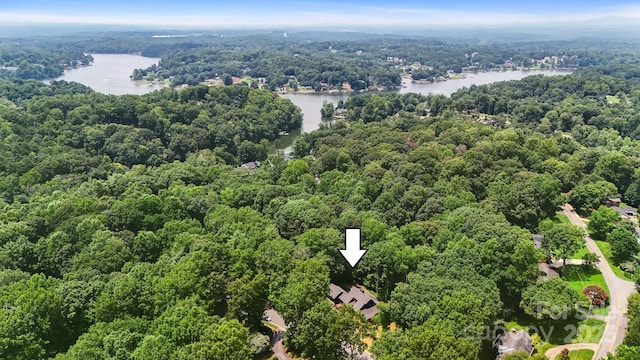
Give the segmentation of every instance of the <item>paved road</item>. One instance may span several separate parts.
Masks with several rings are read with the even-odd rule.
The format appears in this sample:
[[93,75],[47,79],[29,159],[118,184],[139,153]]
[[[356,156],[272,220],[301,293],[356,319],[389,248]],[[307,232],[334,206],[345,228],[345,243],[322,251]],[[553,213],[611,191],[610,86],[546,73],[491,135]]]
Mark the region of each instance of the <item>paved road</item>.
[[[598,346],[594,359],[600,359],[605,358],[608,352],[614,353],[616,348],[623,342],[626,333],[627,321],[626,315],[627,309],[627,299],[631,294],[635,293],[635,283],[620,279],[615,275],[606,259],[591,237],[587,235],[585,238],[587,247],[589,251],[597,254],[601,260],[598,265],[610,292],[610,310],[603,336]],[[582,220],[573,210],[570,205],[565,205],[563,212],[573,224],[586,229],[586,226]],[[581,344],[586,346],[591,344]]]
[[277,326],[280,330],[285,331],[289,328],[288,327],[285,323],[281,316],[273,309],[269,309],[265,311],[265,314],[270,318],[269,322]]
[[280,315],[273,309],[269,309],[264,312],[270,319],[270,323],[274,324],[278,329],[275,333],[274,339],[274,343],[271,349],[275,357],[279,360],[292,360],[287,354],[284,348],[283,343],[284,334],[288,327],[286,325],[284,321]]
[[272,351],[275,357],[279,360],[292,360],[287,354],[285,350],[284,349],[282,341],[284,337],[284,332],[282,331],[277,331],[275,335],[274,344],[272,348]]

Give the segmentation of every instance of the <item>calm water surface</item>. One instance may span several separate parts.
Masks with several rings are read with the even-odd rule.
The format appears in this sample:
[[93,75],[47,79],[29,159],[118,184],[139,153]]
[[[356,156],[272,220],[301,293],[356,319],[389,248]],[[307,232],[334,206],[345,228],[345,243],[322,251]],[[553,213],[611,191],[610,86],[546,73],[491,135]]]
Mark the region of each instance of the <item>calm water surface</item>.
[[441,94],[449,96],[456,91],[464,87],[469,87],[472,85],[482,85],[501,81],[518,80],[528,76],[542,74],[549,76],[558,75],[565,75],[573,72],[569,70],[518,70],[510,71],[490,71],[486,72],[465,74],[465,78],[424,84],[411,82],[411,80],[404,80],[403,85],[407,87],[403,87],[398,91],[401,93],[407,93],[412,92],[427,95],[430,93],[435,94]]
[[64,75],[55,79],[78,82],[90,87],[94,90],[101,93],[118,95],[127,94],[144,94],[162,88],[162,85],[139,85],[134,82],[130,78],[135,68],[146,68],[159,63],[160,58],[143,57],[138,55],[120,54],[91,54],[94,58],[94,63],[90,66],[82,67],[65,71]]
[[[146,68],[154,64],[158,64],[160,59],[126,54],[92,54],[94,61],[93,65],[69,70],[56,80],[76,81],[92,88],[96,91],[107,94],[144,94],[162,88],[162,85],[139,85],[130,79],[135,68]],[[413,92],[425,95],[432,94],[442,94],[448,96],[459,89],[473,85],[481,85],[495,82],[520,79],[530,75],[543,74],[548,76],[568,74],[572,71],[564,70],[518,70],[514,71],[492,71],[473,74],[466,74],[466,78],[424,84],[414,83],[409,79],[403,80],[403,87],[398,90],[399,94]],[[281,137],[276,143],[278,149],[289,151],[292,143],[304,132],[310,132],[317,129],[324,122],[321,117],[320,110],[324,102],[331,102],[335,105],[341,100],[346,100],[351,94],[342,93],[332,94],[279,94],[284,98],[288,99],[301,108],[303,116],[302,129],[291,132],[288,136]]]
[[[466,74],[465,79],[457,79],[431,83],[414,83],[407,79],[403,81],[403,87],[397,91],[400,93],[408,93],[413,92],[425,95],[432,94],[441,94],[449,96],[454,92],[464,87],[468,87],[472,85],[481,85],[495,82],[520,79],[530,75],[543,74],[548,76],[569,74],[572,71],[564,70],[532,70],[528,71],[520,70],[514,71],[495,71],[473,74]],[[321,118],[320,110],[325,101],[336,104],[341,100],[345,100],[350,96],[357,93],[316,94],[300,93],[292,93],[279,95],[290,100],[302,109],[303,117],[302,132],[309,132],[318,128],[323,121]]]
[[[518,80],[531,75],[543,74],[548,76],[569,74],[573,71],[565,70],[518,70],[514,71],[492,71],[473,74],[466,74],[466,78],[430,83],[414,83],[409,79],[403,80],[403,87],[397,92],[402,93],[408,93],[413,92],[425,95],[432,94],[441,94],[449,96],[456,91],[464,87],[468,87],[472,85],[481,85],[495,82],[513,80]],[[319,94],[296,93],[292,94],[281,94],[281,96],[290,100],[302,110],[303,120],[301,132],[309,132],[317,129],[321,123],[330,123],[322,120],[320,110],[325,101],[334,103],[335,106],[340,100],[345,100],[352,94],[359,94],[355,93]],[[288,136],[282,137],[277,143],[278,149],[285,152],[291,151],[291,145],[299,135],[298,133],[292,133]]]

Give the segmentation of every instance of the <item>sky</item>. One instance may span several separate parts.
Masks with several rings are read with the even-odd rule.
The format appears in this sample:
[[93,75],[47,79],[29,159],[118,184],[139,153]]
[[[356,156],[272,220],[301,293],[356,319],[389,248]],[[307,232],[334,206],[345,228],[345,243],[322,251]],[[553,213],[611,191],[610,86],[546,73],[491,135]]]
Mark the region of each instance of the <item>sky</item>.
[[328,0],[324,1],[310,0],[229,0],[225,1],[213,0],[55,0],[0,0],[0,23],[77,23],[150,25],[186,27],[198,27],[329,26],[386,25],[399,26],[476,25],[531,24],[545,22],[585,21],[606,17],[623,17],[640,20],[640,3],[636,0],[495,0],[489,1],[475,0],[400,0],[392,1],[370,0]]

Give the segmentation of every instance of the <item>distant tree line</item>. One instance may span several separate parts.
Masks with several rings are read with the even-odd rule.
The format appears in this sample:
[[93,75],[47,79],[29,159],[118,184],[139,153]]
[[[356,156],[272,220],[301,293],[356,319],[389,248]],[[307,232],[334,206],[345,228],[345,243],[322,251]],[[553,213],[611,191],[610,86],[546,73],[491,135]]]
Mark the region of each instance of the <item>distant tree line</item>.
[[27,79],[50,79],[63,75],[65,69],[90,64],[93,60],[92,56],[84,54],[81,50],[65,48],[61,49],[49,48],[42,48],[5,43],[0,45],[0,78]]

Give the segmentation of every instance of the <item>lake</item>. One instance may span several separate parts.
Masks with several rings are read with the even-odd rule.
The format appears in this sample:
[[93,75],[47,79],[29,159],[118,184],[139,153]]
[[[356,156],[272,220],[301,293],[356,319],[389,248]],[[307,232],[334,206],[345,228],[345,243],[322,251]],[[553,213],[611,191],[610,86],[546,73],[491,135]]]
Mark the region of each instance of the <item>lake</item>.
[[[96,91],[107,94],[144,94],[162,88],[162,85],[139,85],[129,79],[135,68],[146,68],[154,64],[158,64],[160,59],[126,54],[92,54],[94,61],[93,65],[69,70],[56,80],[76,81],[92,88]],[[448,96],[459,89],[473,85],[481,85],[495,82],[520,79],[531,75],[542,74],[551,76],[570,74],[570,70],[516,70],[514,71],[492,71],[466,74],[466,78],[430,83],[414,83],[409,79],[404,80],[402,88],[397,91],[403,93],[414,92],[426,95],[430,93],[435,94],[442,94]],[[310,132],[317,129],[321,123],[328,123],[321,119],[320,109],[325,101],[336,104],[341,100],[345,100],[354,93],[338,93],[334,94],[320,93],[295,93],[291,94],[279,94],[284,98],[289,99],[302,110],[303,118],[301,129],[291,132],[288,136],[284,136],[276,141],[276,148],[289,152],[292,144],[303,132]]]
[[[408,79],[403,80],[403,87],[397,92],[402,93],[414,92],[425,95],[432,94],[441,94],[449,96],[456,91],[464,87],[468,87],[472,85],[482,85],[501,81],[518,80],[531,75],[543,74],[548,76],[559,75],[565,75],[573,72],[569,70],[517,70],[513,71],[493,71],[465,74],[466,78],[429,83],[415,83]],[[315,93],[299,93],[281,94],[281,96],[290,100],[302,110],[303,118],[301,132],[309,132],[318,128],[321,123],[327,124],[331,121],[326,121],[321,118],[320,110],[325,101],[334,103],[335,106],[340,100],[345,100],[353,94],[360,94],[356,92],[352,93],[337,93],[333,94]],[[300,136],[300,132],[293,132],[288,136],[284,136],[276,142],[276,146],[280,151],[287,152],[291,151],[291,146],[295,139]]]
[[475,73],[467,73],[463,79],[455,79],[444,81],[429,83],[413,83],[410,79],[404,80],[403,85],[407,87],[400,88],[399,93],[406,93],[413,92],[426,95],[430,93],[437,94],[441,94],[449,96],[456,91],[464,87],[469,87],[472,85],[482,85],[501,81],[518,80],[528,76],[542,74],[549,76],[558,75],[565,75],[573,72],[570,70],[510,70],[506,71],[491,71]]
[[144,94],[156,90],[161,89],[162,85],[135,84],[130,78],[135,68],[146,68],[159,63],[160,58],[142,57],[144,56],[125,54],[91,54],[94,59],[93,65],[66,70],[63,76],[58,77],[54,80],[62,80],[78,82],[90,87],[94,90],[101,93],[118,95],[127,94]]

